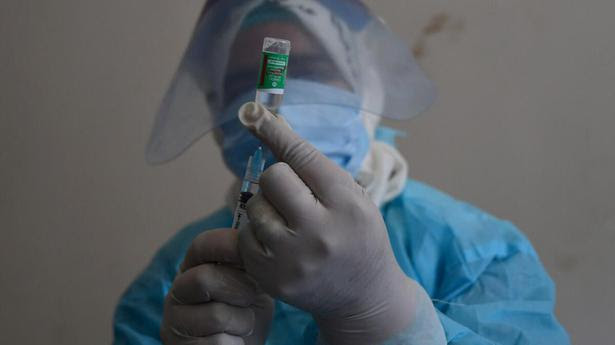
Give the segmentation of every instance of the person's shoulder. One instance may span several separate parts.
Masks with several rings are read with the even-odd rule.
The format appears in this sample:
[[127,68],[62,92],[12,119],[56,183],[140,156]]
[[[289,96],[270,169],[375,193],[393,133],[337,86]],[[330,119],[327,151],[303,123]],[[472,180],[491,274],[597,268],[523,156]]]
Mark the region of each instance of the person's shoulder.
[[464,247],[468,246],[473,247],[480,243],[493,245],[497,243],[504,247],[513,245],[517,250],[533,253],[533,249],[524,235],[512,222],[501,219],[469,203],[459,200],[448,194],[420,181],[408,179],[404,190],[400,196],[391,202],[390,207],[399,214],[403,214],[415,225],[419,225],[432,236],[440,237],[443,241],[454,239],[458,246]]
[[448,194],[423,182],[412,179],[408,179],[405,187],[401,194],[395,199],[391,203],[397,207],[403,207],[415,213],[430,215],[437,221],[443,221],[462,214],[467,217],[472,216],[479,217],[482,221],[496,219],[493,216],[469,203],[459,200]]

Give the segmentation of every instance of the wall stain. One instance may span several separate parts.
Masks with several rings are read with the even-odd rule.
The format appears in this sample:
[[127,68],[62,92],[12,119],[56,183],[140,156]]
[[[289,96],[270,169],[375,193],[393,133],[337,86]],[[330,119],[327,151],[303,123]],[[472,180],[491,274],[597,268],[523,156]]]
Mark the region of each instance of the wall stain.
[[461,19],[455,19],[445,12],[440,12],[433,15],[421,32],[413,47],[413,53],[416,59],[420,59],[426,56],[427,52],[427,42],[430,37],[444,32],[448,32],[454,34],[461,34],[465,29],[465,22]]

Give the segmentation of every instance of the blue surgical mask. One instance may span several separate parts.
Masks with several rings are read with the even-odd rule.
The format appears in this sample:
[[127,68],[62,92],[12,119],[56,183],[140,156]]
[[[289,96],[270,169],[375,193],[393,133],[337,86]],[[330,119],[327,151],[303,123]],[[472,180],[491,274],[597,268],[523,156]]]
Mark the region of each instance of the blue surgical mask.
[[[363,124],[359,109],[360,101],[359,97],[347,91],[334,87],[310,81],[287,79],[285,98],[279,111],[297,134],[309,142],[325,155],[354,176],[358,173],[362,163],[369,149],[369,136]],[[246,102],[253,100],[254,92],[249,92],[235,99],[224,111],[223,118],[233,118],[220,126],[223,134],[222,145],[222,155],[227,166],[238,178],[243,176],[249,156],[261,145],[260,141],[247,131],[237,119],[238,109]],[[266,157],[268,166],[276,162],[275,158],[269,153]],[[322,104],[314,104],[312,100],[322,100],[330,99],[332,103]],[[356,104],[356,107],[349,107],[348,104]],[[344,106],[334,103],[340,101]]]

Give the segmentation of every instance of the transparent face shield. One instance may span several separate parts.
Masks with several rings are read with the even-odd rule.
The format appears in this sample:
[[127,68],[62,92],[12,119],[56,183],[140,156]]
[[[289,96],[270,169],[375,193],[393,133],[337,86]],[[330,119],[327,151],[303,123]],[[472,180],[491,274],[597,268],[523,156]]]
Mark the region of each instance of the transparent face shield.
[[[209,1],[196,26],[191,41],[159,109],[145,155],[149,163],[161,163],[174,159],[204,134],[234,119],[237,115],[228,109],[231,105],[252,100],[255,94],[262,46],[264,37],[275,37],[292,41],[292,50],[288,65],[287,88],[283,103],[288,108],[303,104],[324,104],[342,107],[351,107],[360,111],[395,119],[407,119],[419,114],[431,105],[435,97],[435,89],[413,59],[406,44],[393,34],[378,17],[374,16],[361,2],[353,0],[257,0]],[[335,97],[327,93],[310,93],[310,97],[302,97],[300,86],[302,81],[316,82],[358,97]]]

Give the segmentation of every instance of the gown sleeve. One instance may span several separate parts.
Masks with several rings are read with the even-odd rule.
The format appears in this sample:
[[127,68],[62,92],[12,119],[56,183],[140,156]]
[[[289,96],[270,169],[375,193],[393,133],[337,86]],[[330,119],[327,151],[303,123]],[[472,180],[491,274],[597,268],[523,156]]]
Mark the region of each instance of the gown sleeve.
[[554,315],[555,295],[555,286],[529,241],[513,224],[496,218],[473,206],[455,199],[424,184],[410,180],[402,197],[383,211],[396,257],[405,273],[419,282],[431,297],[445,332],[448,344],[461,345],[497,344],[501,345],[552,344],[571,344],[567,334]]

